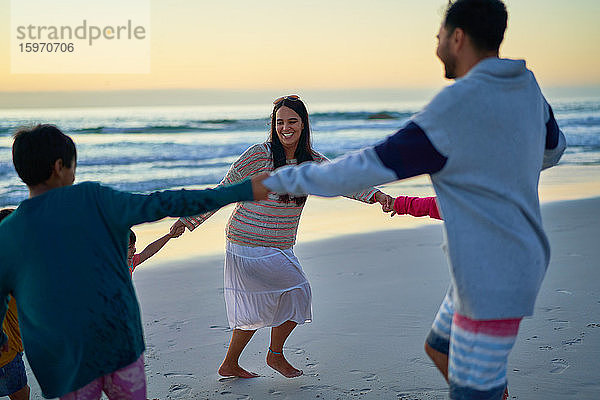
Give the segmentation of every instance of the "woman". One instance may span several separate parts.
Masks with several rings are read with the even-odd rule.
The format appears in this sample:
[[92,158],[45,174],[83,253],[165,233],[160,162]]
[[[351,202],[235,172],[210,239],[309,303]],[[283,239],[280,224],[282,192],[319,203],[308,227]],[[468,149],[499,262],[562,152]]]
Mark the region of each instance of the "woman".
[[[226,230],[227,238],[225,268],[225,298],[229,324],[233,332],[226,356],[218,371],[219,375],[249,378],[259,376],[240,367],[239,360],[241,353],[257,329],[271,326],[271,339],[266,361],[268,365],[288,378],[300,376],[302,371],[293,367],[283,356],[283,347],[286,340],[296,326],[311,321],[311,287],[293,251],[299,221],[306,197],[279,196],[272,194],[264,201],[238,203],[229,220]],[[267,142],[253,145],[232,165],[220,185],[233,183],[266,171],[271,171],[282,166],[310,161],[323,162],[326,158],[311,148],[310,129],[307,109],[297,95],[290,95],[275,100],[271,120],[270,138]],[[394,199],[376,189],[371,188],[348,197],[367,203],[380,202],[385,210],[391,210]],[[185,225],[191,232],[214,213],[207,213],[199,216],[179,219],[172,228],[180,231]]]

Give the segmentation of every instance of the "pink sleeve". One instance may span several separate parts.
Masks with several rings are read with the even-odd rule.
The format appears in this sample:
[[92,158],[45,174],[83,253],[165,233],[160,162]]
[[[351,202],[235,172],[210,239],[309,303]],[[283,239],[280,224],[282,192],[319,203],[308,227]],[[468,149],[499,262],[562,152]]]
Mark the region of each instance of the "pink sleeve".
[[394,211],[398,214],[404,215],[405,214],[411,215],[416,217],[425,216],[429,216],[435,219],[442,219],[438,209],[435,197],[428,197],[422,198],[416,197],[398,196],[394,202]]

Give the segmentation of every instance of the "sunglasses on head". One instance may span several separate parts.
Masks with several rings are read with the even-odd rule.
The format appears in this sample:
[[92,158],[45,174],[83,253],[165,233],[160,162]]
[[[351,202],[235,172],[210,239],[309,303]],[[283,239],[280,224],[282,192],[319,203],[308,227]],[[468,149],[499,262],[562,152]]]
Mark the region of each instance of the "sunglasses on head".
[[277,105],[283,101],[287,99],[288,100],[295,101],[299,100],[299,96],[297,95],[289,95],[287,96],[283,96],[276,99],[273,102],[274,105]]

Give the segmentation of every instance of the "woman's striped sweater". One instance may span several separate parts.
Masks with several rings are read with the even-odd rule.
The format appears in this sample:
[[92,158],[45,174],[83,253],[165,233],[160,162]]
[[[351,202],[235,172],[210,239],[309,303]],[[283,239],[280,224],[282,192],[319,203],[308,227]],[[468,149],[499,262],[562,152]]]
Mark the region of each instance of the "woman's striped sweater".
[[[278,195],[270,194],[269,200],[237,203],[227,225],[226,232],[227,239],[234,243],[247,246],[255,246],[274,247],[282,249],[290,248],[295,244],[298,227],[304,204],[299,206],[292,200],[286,203],[279,200]],[[252,146],[243,153],[232,165],[219,186],[235,183],[260,173],[273,171],[273,163],[269,143],[260,143]],[[214,211],[193,217],[181,218],[181,220],[190,231],[196,228],[216,212]],[[369,204],[374,202],[373,195],[378,191],[373,187],[347,197]],[[314,150],[313,154],[315,162],[324,162],[329,160]]]

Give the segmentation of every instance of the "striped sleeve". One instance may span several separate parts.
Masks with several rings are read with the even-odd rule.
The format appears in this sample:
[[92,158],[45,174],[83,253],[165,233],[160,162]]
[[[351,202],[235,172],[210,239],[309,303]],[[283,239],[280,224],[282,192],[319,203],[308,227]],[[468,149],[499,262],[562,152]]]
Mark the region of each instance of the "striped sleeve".
[[[269,165],[270,155],[265,143],[256,144],[247,149],[230,167],[224,178],[216,187],[224,186],[238,182],[262,172],[266,171],[270,171]],[[191,232],[218,211],[213,209],[213,211],[195,216],[191,217],[180,218],[180,220]]]

